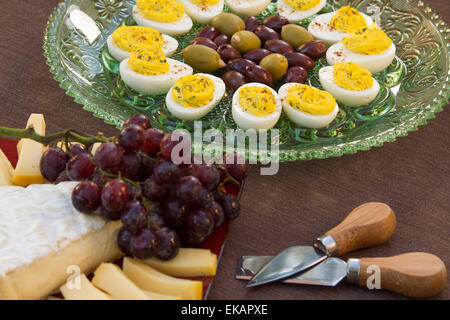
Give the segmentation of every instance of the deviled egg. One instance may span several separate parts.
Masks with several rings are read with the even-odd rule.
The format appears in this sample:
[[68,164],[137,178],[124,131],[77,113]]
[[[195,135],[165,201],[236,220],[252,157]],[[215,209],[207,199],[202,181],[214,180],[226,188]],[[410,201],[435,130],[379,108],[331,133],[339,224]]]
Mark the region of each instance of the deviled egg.
[[232,115],[234,120],[239,127],[245,130],[251,129],[260,130],[268,130],[275,126],[281,116],[282,108],[281,101],[276,92],[269,86],[259,83],[249,83],[242,86],[234,93],[232,101]]
[[222,13],[224,6],[224,0],[178,0],[183,6],[186,12],[191,18],[193,20],[198,23],[203,24],[209,24],[212,19],[218,14]]
[[166,105],[170,113],[176,117],[183,120],[195,120],[201,118],[211,111],[214,107],[218,105],[225,93],[226,89],[225,84],[222,79],[209,74],[198,73],[194,75],[189,75],[179,78],[166,95]]
[[331,46],[327,51],[326,56],[328,64],[333,65],[338,62],[346,62],[351,61],[367,69],[372,73],[380,72],[389,66],[395,57],[396,48],[391,39],[374,23],[373,24],[359,32],[354,33],[347,37],[344,37],[342,41]]
[[130,52],[142,47],[161,48],[167,58],[175,53],[178,47],[178,41],[172,37],[167,35],[163,35],[157,30],[151,28],[136,26],[121,26],[112,33],[107,39],[108,50],[112,57],[119,61],[122,61],[129,57]]
[[277,0],[277,7],[279,15],[284,17],[288,19],[290,23],[296,23],[309,17],[319,12],[326,4],[326,0]]
[[161,32],[161,33],[173,36],[184,34],[188,32],[192,28],[193,24],[192,19],[186,14],[182,4],[175,0],[137,0],[135,5],[132,11],[134,20],[138,25],[155,29]]
[[120,74],[123,81],[131,88],[143,94],[152,95],[166,94],[177,80],[182,77],[193,73],[193,69],[189,66],[181,62],[165,57],[161,49],[140,48],[135,51],[131,52],[129,57],[121,62],[120,67]]
[[337,116],[339,109],[338,105],[334,97],[328,92],[302,84],[294,83],[288,83],[279,88],[279,93],[280,99],[281,99],[284,111],[290,120],[302,127],[318,129],[323,128],[330,124]]
[[246,17],[247,16],[254,16],[259,14],[267,8],[271,1],[272,0],[226,0],[226,2],[231,11],[240,16]]
[[340,41],[351,33],[360,31],[373,23],[372,18],[348,6],[343,6],[338,11],[319,15],[309,24],[308,31],[313,35],[315,39],[324,41],[329,46]]
[[379,92],[380,88],[379,84],[372,76],[368,70],[352,62],[339,62],[332,66],[322,67],[319,72],[319,79],[322,86],[325,90],[332,94],[337,101],[349,106],[360,106],[368,104],[375,99]]

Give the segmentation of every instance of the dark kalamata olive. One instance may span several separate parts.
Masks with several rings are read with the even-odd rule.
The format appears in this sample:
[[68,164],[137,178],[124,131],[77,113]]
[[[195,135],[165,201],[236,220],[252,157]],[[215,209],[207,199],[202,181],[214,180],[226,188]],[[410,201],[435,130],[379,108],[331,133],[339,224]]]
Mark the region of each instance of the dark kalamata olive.
[[245,18],[244,23],[245,21],[245,26],[246,30],[253,32],[254,32],[259,25],[260,25],[259,21],[256,17],[252,16],[249,16]]
[[276,53],[284,55],[294,52],[294,48],[288,43],[282,40],[276,39],[272,39],[274,40],[269,40],[265,42],[265,49],[266,49],[274,53]]
[[206,26],[198,33],[197,37],[204,37],[209,39],[212,40],[220,34],[213,26]]
[[289,64],[289,68],[297,66],[303,67],[304,69],[309,70],[313,69],[315,65],[315,62],[308,56],[304,54],[297,52],[293,52],[285,55],[287,59]]
[[243,74],[245,74],[246,68],[247,66],[256,64],[252,61],[247,59],[242,58],[238,58],[229,62],[226,67],[226,71],[230,71],[232,70],[237,71]]
[[219,46],[223,44],[230,44],[230,40],[231,40],[230,36],[223,34],[220,35],[214,38],[214,42],[215,42],[217,46]]
[[248,52],[244,54],[244,58],[252,61],[256,63],[257,64],[259,64],[262,59],[267,56],[273,53],[266,49],[258,48],[260,49],[255,49]]
[[229,71],[225,72],[222,76],[222,79],[227,87],[228,88],[233,92],[235,92],[238,88],[247,83],[244,75],[236,71],[232,70],[233,71]]
[[274,30],[266,26],[262,25],[259,25],[254,32],[260,39],[263,44],[268,40],[279,39],[280,39],[280,35]]
[[211,39],[203,37],[198,37],[191,41],[190,45],[194,45],[194,44],[207,46],[208,47],[212,48],[213,50],[217,50],[218,47],[216,43],[211,40]]
[[281,32],[283,26],[289,24],[289,20],[284,17],[280,16],[270,16],[263,21],[262,24],[274,30],[279,33]]
[[302,67],[299,66],[295,67],[289,68],[282,80],[283,83],[305,83],[307,80],[308,76],[308,72]]
[[229,44],[223,44],[218,47],[217,51],[220,55],[222,59],[226,62],[242,57],[241,53],[239,51]]
[[319,40],[313,40],[305,43],[298,48],[297,51],[298,52],[302,53],[308,56],[314,60],[317,60],[321,58],[326,52],[328,48],[326,44],[323,41]]
[[256,65],[251,65],[247,66],[246,70],[246,74],[245,74],[248,81],[252,82],[256,82],[260,83],[265,84],[271,87],[274,85],[274,80],[272,75],[269,71],[264,68],[260,66],[255,64]]

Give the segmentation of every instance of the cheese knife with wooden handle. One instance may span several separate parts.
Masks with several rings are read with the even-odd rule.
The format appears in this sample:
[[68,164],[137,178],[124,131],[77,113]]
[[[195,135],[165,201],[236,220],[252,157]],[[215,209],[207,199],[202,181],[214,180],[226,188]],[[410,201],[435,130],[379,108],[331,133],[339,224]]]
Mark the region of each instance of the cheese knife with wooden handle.
[[[372,258],[350,259],[346,262],[338,258],[333,257],[293,277],[283,280],[286,283],[331,286],[335,286],[345,278],[351,283],[363,287],[383,289],[398,293],[408,297],[425,298],[434,296],[441,292],[445,286],[447,279],[446,267],[442,260],[436,256],[429,253],[415,252],[382,258]],[[236,279],[248,280],[273,257],[267,256],[242,256],[239,261],[236,275]]]
[[379,245],[387,241],[392,235],[396,226],[396,218],[394,213],[390,207],[383,203],[371,202],[361,205],[356,208],[338,225],[315,240],[314,247],[310,246],[296,246],[288,248],[269,260],[252,278],[247,285],[247,287],[257,286],[290,277],[311,267],[323,261],[330,256],[339,256],[358,249]]

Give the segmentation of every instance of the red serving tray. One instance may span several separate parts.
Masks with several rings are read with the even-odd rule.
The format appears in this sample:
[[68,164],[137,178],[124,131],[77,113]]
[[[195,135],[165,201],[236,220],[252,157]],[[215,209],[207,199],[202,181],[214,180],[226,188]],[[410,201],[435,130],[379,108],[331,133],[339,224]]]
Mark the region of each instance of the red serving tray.
[[[225,243],[227,234],[230,226],[230,222],[226,222],[219,228],[214,230],[212,234],[206,238],[205,242],[202,247],[209,250],[218,256],[218,264],[219,264]],[[17,141],[13,140],[6,139],[0,138],[0,148],[15,168],[18,159],[17,150]],[[214,277],[199,277],[190,279],[197,280],[201,280],[203,283],[203,298],[206,299],[211,288]],[[243,183],[240,190],[236,187],[232,186],[227,187],[227,192],[234,194],[236,196],[240,197],[243,189]],[[121,260],[117,261],[117,264],[121,264]]]

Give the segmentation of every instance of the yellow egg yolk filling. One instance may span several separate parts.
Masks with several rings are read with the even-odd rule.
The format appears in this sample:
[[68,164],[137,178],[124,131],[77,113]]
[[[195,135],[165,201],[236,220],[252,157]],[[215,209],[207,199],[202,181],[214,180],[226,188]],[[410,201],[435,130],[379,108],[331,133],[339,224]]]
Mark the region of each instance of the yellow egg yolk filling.
[[317,6],[320,2],[320,0],[285,0],[285,1],[289,6],[298,11],[305,11]]
[[220,1],[218,0],[191,0],[189,1],[197,5],[204,6],[210,6],[218,3]]
[[112,35],[113,42],[121,49],[130,52],[138,49],[142,47],[161,48],[164,46],[164,40],[160,32],[151,28],[142,27],[138,26],[122,26],[116,29]]
[[137,0],[136,5],[141,11],[143,16],[147,19],[159,22],[173,22],[179,20],[184,14],[184,8],[178,1],[172,0]]
[[180,104],[185,107],[190,108],[196,108],[205,106],[210,103],[213,99],[215,88],[214,82],[209,78],[205,76],[199,75],[187,75],[177,80],[172,90],[172,97],[174,101]]
[[348,33],[352,33],[357,32],[367,27],[366,21],[362,14],[355,9],[348,6],[344,6],[339,9],[332,17],[330,21],[331,27],[338,31]]
[[392,44],[392,40],[374,23],[372,25],[358,32],[354,33],[347,37],[343,37],[342,44],[352,51],[358,53],[369,55],[375,55],[380,54],[387,50]]
[[368,89],[373,87],[373,81],[372,74],[366,69],[353,62],[337,62],[333,67],[333,81],[340,87],[349,90],[356,91],[360,91]]
[[259,117],[263,117],[272,114],[276,109],[276,100],[273,94],[270,89],[264,87],[254,86],[247,86],[239,89],[239,104],[243,111]]
[[129,58],[128,63],[131,69],[137,73],[144,75],[159,75],[167,73],[169,70],[169,65],[165,56],[161,49],[148,48],[144,47],[131,52]]
[[329,93],[325,91],[302,84],[297,84],[299,85],[294,85],[289,88],[287,93],[286,102],[290,104],[293,108],[306,113],[314,115],[328,115],[335,109],[336,105],[336,101],[333,96]]

